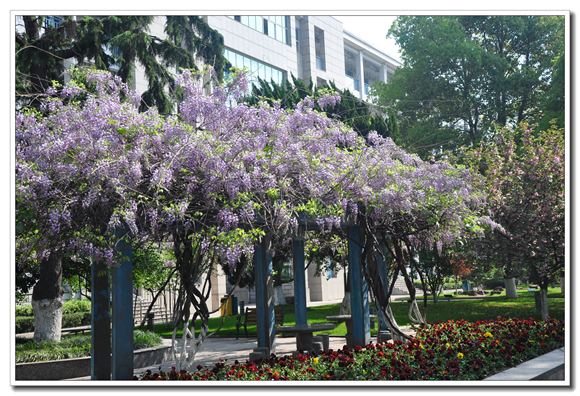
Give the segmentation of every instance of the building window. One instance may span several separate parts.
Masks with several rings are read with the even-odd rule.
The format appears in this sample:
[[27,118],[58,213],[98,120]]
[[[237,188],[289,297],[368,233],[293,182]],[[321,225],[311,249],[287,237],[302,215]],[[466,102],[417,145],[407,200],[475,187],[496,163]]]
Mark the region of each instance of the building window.
[[290,25],[288,16],[279,16],[228,16],[228,17],[264,34],[276,40],[289,45],[291,44],[289,30]]
[[316,68],[320,70],[326,70],[325,63],[325,54],[324,35],[324,31],[315,26],[314,28],[315,36],[315,46],[316,64]]
[[301,53],[300,44],[300,36],[299,31],[300,31],[298,27],[295,28],[296,41],[296,45],[297,53]]
[[258,78],[262,79],[269,83],[273,82],[278,85],[282,85],[285,80],[285,76],[282,70],[272,67],[254,59],[245,56],[228,49],[224,49],[224,55],[233,66],[239,68],[246,68],[248,72],[248,81],[250,85],[254,84],[258,85]]

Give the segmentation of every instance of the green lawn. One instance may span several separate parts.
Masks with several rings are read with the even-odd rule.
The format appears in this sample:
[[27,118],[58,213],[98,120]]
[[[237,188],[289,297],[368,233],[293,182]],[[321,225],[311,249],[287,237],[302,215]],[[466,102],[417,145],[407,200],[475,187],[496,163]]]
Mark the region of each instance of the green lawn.
[[[430,322],[456,320],[466,320],[472,322],[495,319],[499,316],[504,317],[516,317],[522,319],[533,318],[537,320],[541,320],[541,312],[535,308],[535,300],[533,292],[521,291],[518,299],[508,299],[504,296],[496,297],[490,299],[468,300],[442,301],[435,303],[429,302],[427,312],[427,320]],[[338,315],[340,310],[340,304],[330,304],[330,305],[307,307],[308,323],[324,323],[326,316]],[[408,317],[409,306],[408,302],[392,302],[391,307],[396,320],[399,326],[409,325],[410,321]],[[564,318],[564,298],[548,298],[549,316],[563,321]],[[236,315],[226,317],[224,325],[216,335],[220,336],[236,336]],[[295,325],[294,305],[285,305],[284,325]],[[166,324],[160,323],[155,325],[155,332],[164,337],[172,337],[172,331]],[[342,322],[334,330],[325,332],[333,335],[346,335],[346,325]],[[222,318],[211,318],[209,322],[210,331],[217,329],[222,322]],[[256,336],[256,326],[248,326],[248,334]],[[560,288],[551,289],[550,294],[556,295],[560,293]],[[240,336],[245,337],[244,328],[240,328]],[[375,327],[371,329],[371,334],[376,335],[376,322]],[[423,303],[421,298],[418,302],[422,312]],[[199,331],[199,324],[196,330],[197,334]],[[177,336],[182,336],[180,331]]]

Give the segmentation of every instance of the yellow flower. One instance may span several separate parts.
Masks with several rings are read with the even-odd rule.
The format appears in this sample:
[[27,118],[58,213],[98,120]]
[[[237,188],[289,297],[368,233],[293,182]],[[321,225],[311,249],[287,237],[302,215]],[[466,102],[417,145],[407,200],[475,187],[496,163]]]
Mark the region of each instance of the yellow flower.
[[419,345],[423,350],[424,348],[422,344]]
[[460,354],[459,352],[457,356],[459,359],[463,359],[464,355],[460,352]]
[[484,337],[488,338],[486,337],[491,337],[492,336],[490,332],[488,332],[484,334]]
[[312,360],[314,363],[318,363],[318,358],[314,357],[316,358],[312,358]]
[[449,343],[446,343],[446,346],[449,348],[450,347]]

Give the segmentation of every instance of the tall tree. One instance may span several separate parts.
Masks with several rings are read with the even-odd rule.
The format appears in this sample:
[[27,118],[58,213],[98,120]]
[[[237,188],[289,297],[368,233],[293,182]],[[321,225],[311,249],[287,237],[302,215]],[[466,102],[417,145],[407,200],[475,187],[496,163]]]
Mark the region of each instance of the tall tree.
[[378,103],[399,114],[399,123],[406,148],[426,158],[460,146],[477,142],[484,134],[491,132],[493,122],[503,126],[516,124],[523,121],[535,122],[542,111],[542,96],[547,92],[549,77],[552,72],[552,63],[563,51],[564,18],[560,16],[525,15],[499,16],[404,16],[398,17],[389,32],[401,48],[404,66],[398,69],[389,84],[376,84],[373,92]]
[[126,82],[134,81],[136,64],[142,65],[148,85],[147,91],[142,93],[143,100],[142,109],[154,106],[163,114],[175,111],[174,80],[179,67],[194,70],[201,64],[211,65],[218,71],[217,77],[220,81],[228,64],[223,54],[223,37],[216,31],[210,28],[201,16],[165,16],[166,40],[149,33],[155,17],[143,15],[137,16],[62,16],[56,17],[48,16],[26,15],[19,18],[15,31],[16,49],[16,91],[17,104],[39,106],[38,96],[44,96],[52,81],[63,81],[66,60],[74,60],[79,66],[87,62],[102,70],[112,70]]

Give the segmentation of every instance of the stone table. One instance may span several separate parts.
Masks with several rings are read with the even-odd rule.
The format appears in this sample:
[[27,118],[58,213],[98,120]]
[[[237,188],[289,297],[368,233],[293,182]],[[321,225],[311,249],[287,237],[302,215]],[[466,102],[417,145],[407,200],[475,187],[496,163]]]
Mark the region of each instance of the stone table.
[[279,326],[275,328],[276,333],[296,333],[296,340],[297,350],[310,351],[313,349],[312,343],[313,333],[315,332],[333,330],[337,325],[330,323],[316,323],[314,324],[303,324],[284,326]]

